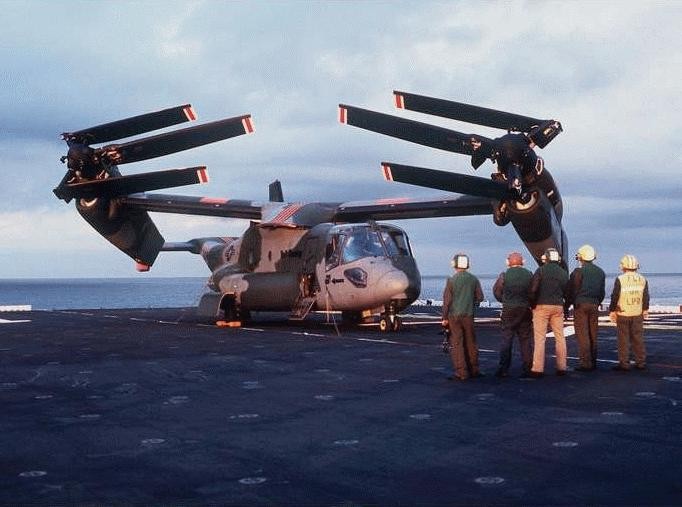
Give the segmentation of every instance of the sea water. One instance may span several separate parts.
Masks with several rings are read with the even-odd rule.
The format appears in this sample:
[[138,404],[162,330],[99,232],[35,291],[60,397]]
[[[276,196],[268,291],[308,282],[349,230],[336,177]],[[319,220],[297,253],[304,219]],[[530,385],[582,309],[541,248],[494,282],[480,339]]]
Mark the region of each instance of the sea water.
[[[199,277],[169,278],[147,277],[141,274],[139,278],[48,279],[8,279],[0,280],[0,306],[11,305],[30,305],[34,309],[50,310],[55,309],[141,308],[185,307],[197,305],[202,294],[205,290],[206,278]],[[652,306],[678,306],[682,304],[682,274],[645,274],[648,280]],[[441,300],[446,276],[423,276],[420,299]],[[478,275],[486,300],[494,302],[492,288],[497,275]],[[608,275],[606,285],[607,301],[613,286],[615,275]]]

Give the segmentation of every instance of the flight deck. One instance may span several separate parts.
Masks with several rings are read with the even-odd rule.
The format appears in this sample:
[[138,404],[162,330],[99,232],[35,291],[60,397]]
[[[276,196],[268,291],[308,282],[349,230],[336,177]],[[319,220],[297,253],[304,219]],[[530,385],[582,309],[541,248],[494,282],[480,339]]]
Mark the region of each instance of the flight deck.
[[[598,371],[555,377],[552,357],[547,360],[544,379],[520,379],[520,361],[515,349],[510,378],[495,378],[500,335],[496,311],[482,308],[476,322],[483,378],[456,383],[447,379],[451,372],[449,357],[442,352],[438,307],[411,307],[400,333],[380,333],[376,326],[348,328],[321,314],[306,322],[288,323],[285,314],[254,314],[254,321],[240,328],[220,328],[195,318],[193,309],[87,310],[4,312],[0,315],[0,463],[0,504],[33,505],[326,505],[330,506],[415,505],[679,505],[682,499],[680,452],[682,448],[682,315],[653,315],[644,328],[649,371],[613,372],[616,361],[615,327],[604,321],[600,327]],[[567,337],[570,369],[577,365],[575,336]]]

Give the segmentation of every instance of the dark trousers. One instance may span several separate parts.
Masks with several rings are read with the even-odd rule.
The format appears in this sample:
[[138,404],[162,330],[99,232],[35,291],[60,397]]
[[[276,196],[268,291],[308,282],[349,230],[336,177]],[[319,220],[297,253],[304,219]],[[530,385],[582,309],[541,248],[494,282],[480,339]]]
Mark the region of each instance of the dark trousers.
[[449,316],[448,318],[450,333],[450,343],[451,347],[450,354],[455,374],[462,379],[479,374],[478,351],[474,328],[474,320],[473,316]]
[[592,369],[597,367],[597,344],[598,322],[598,312],[599,306],[596,304],[584,303],[580,303],[575,306],[574,313],[574,324],[579,356],[579,363],[580,367]]
[[532,364],[532,313],[529,307],[503,307],[501,315],[501,326],[502,336],[500,347],[499,370],[505,373],[509,370],[511,364],[512,352],[514,337],[518,337],[519,347],[522,360],[523,372],[530,372]]
[[617,321],[618,358],[620,366],[624,368],[629,368],[629,364],[630,346],[632,349],[636,366],[641,367],[646,367],[646,352],[643,337],[643,316],[626,317],[618,315]]

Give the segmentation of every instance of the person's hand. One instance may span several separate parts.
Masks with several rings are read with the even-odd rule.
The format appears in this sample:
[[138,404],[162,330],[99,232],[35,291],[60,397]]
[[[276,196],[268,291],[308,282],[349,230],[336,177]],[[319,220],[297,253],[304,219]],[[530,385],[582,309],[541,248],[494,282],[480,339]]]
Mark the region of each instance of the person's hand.
[[449,326],[449,321],[446,319],[442,319],[441,324],[441,326],[445,328]]
[[617,319],[617,313],[615,312],[610,312],[609,314],[609,318],[611,322],[616,323]]
[[649,318],[649,312],[650,311],[646,310],[644,311],[643,312],[643,319],[645,320]]

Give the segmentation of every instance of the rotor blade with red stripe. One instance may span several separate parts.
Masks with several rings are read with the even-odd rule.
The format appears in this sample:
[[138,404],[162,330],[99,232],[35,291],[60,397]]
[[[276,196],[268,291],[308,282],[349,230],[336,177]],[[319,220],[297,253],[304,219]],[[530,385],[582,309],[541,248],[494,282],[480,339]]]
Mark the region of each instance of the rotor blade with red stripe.
[[54,193],[60,198],[65,200],[75,198],[93,199],[99,197],[109,198],[155,190],[208,182],[208,173],[205,166],[180,169],[175,169],[131,175],[111,177],[105,179],[85,181],[77,183],[63,185],[55,189]]
[[136,140],[127,143],[107,146],[97,149],[98,153],[109,160],[113,164],[125,164],[158,157],[234,137],[255,132],[250,114],[241,116],[217,121]]
[[396,107],[404,109],[452,119],[510,131],[528,132],[535,126],[539,125],[547,120],[538,119],[526,116],[483,107],[452,101],[399,91],[394,91]]
[[93,144],[102,143],[160,129],[196,119],[196,114],[190,104],[179,106],[140,115],[104,124],[74,132],[61,134],[66,141],[73,140],[86,144]]
[[394,220],[424,218],[487,215],[493,214],[493,208],[491,200],[482,197],[446,194],[445,195],[427,198],[403,198],[381,199],[370,201],[360,201],[346,202],[339,205],[332,217],[331,221],[354,222],[368,220]]
[[479,177],[466,175],[444,171],[386,162],[382,162],[382,169],[385,179],[393,181],[468,195],[498,199],[509,197],[509,190],[505,184]]
[[[473,134],[466,134],[445,128],[347,105],[339,104],[339,122],[404,140],[439,149],[469,155],[473,155],[475,151],[481,150],[488,159],[492,156],[494,148],[493,141],[485,137]],[[475,150],[474,146],[479,146],[480,142],[480,147]]]

